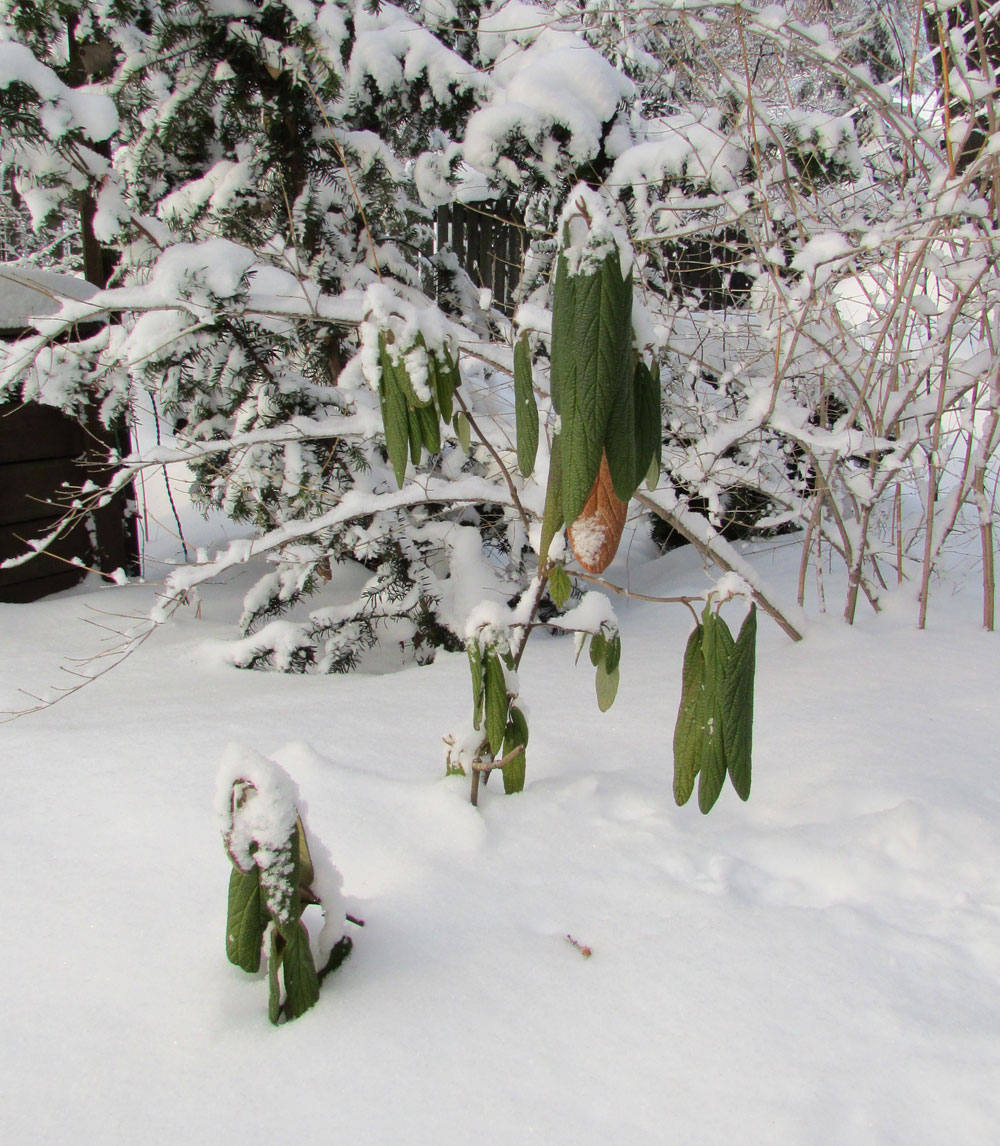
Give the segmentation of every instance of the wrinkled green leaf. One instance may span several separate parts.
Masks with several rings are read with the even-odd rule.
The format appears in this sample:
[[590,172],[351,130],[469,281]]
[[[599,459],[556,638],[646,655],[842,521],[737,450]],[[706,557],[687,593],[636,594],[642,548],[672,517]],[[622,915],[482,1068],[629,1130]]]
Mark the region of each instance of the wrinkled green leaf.
[[469,456],[471,449],[471,428],[467,417],[461,410],[454,415],[454,426],[457,438],[462,449],[465,454]]
[[636,488],[645,476],[649,489],[655,489],[659,476],[662,451],[662,411],[658,363],[654,372],[640,359],[635,368],[635,426],[637,477]]
[[756,639],[756,605],[753,604],[742,626],[732,651],[724,688],[723,704],[725,715],[723,729],[727,766],[731,781],[741,799],[748,800],[751,785],[752,740]]
[[473,720],[474,728],[478,731],[482,723],[484,704],[483,660],[481,651],[477,641],[471,639],[466,646],[472,679],[473,695]]
[[607,639],[601,630],[593,635],[590,644],[590,650],[589,654],[592,665],[596,667],[605,661],[607,645]]
[[249,973],[258,972],[260,965],[262,943],[268,920],[262,904],[259,881],[259,869],[255,866],[251,872],[244,872],[234,865],[230,875],[227,916],[226,951],[229,961]]
[[539,553],[539,565],[544,566],[552,540],[563,525],[564,521],[562,510],[562,451],[560,435],[553,437],[550,454],[550,465],[547,484]]
[[484,657],[485,718],[487,737],[491,753],[496,757],[501,750],[507,723],[508,701],[504,671],[495,649],[486,649]]
[[281,931],[285,942],[281,965],[285,991],[284,1011],[289,1021],[299,1017],[318,1001],[320,986],[310,949],[308,934],[302,923],[297,921]]
[[620,680],[620,671],[617,666],[613,672],[608,672],[603,661],[596,668],[596,690],[599,708],[601,712],[606,712],[613,704],[617,694]]
[[576,278],[569,275],[568,265],[564,257],[560,256],[557,263],[553,302],[553,318],[551,348],[550,391],[553,405],[557,413],[561,413],[563,384],[566,374],[574,368],[575,312]]
[[408,435],[409,455],[414,465],[418,465],[421,459],[423,440],[421,422],[415,409],[407,406],[408,420]]
[[311,887],[314,877],[314,869],[303,824],[300,816],[297,816],[296,821],[297,850],[296,871],[296,886],[303,890]]
[[516,749],[521,748],[520,752],[502,768],[505,794],[510,794],[522,791],[525,783],[526,757],[524,750],[528,742],[528,725],[523,713],[517,706],[511,706],[509,718],[505,732],[502,756],[506,757]]
[[615,487],[630,483],[635,472],[634,417],[632,408],[631,323],[632,289],[631,273],[623,280],[617,250],[612,250],[595,273],[569,276],[564,257],[558,263],[553,313],[552,376],[553,402],[561,419],[562,455],[562,510],[565,521],[574,522],[586,502],[599,469],[613,412],[623,403],[628,406],[627,423],[618,424],[608,450],[608,461]]
[[431,455],[439,453],[441,448],[440,435],[440,429],[437,411],[433,405],[426,405],[411,411],[411,417],[415,417],[419,431],[422,444]]
[[459,375],[455,364],[448,351],[444,349],[442,359],[430,354],[430,372],[432,391],[435,396],[441,419],[446,424],[451,422],[453,414],[453,403],[454,393],[459,381]]
[[269,1019],[272,1024],[277,1025],[280,1019],[281,1010],[280,987],[278,974],[281,960],[281,954],[284,944],[277,928],[272,925],[271,931],[270,952],[268,963],[268,986],[269,990],[268,1013]]
[[387,451],[398,486],[402,488],[406,467],[410,433],[408,407],[405,396],[399,385],[396,374],[396,368],[389,357],[384,334],[379,334],[381,376],[379,386],[380,403]]
[[704,684],[703,627],[699,623],[689,636],[684,654],[682,676],[682,693],[673,737],[674,763],[674,777],[673,786],[675,801],[680,806],[684,805],[692,794],[695,779],[700,770],[704,739]]
[[727,624],[719,615],[709,612],[703,623],[704,682],[705,721],[701,767],[699,775],[699,808],[706,815],[718,798],[724,784],[727,772],[724,738],[725,710],[724,686],[734,642]]
[[539,438],[539,418],[533,390],[531,362],[527,336],[522,334],[515,345],[514,356],[514,396],[518,467],[523,476],[529,477],[534,468]]
[[562,609],[571,596],[572,586],[569,576],[562,566],[555,566],[549,576],[548,590],[550,598],[557,609]]

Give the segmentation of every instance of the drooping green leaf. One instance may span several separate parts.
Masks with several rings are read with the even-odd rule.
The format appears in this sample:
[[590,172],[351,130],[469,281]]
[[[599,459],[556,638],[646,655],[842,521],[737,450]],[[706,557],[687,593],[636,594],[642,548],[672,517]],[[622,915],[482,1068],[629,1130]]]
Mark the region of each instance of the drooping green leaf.
[[263,938],[267,923],[267,915],[262,906],[259,881],[259,870],[255,865],[251,872],[243,872],[233,864],[229,885],[226,940],[226,951],[229,961],[250,973],[259,971]]
[[522,476],[529,477],[534,468],[539,438],[539,418],[533,390],[531,362],[527,336],[523,334],[515,344],[514,357],[514,396],[518,466]]
[[566,258],[560,255],[557,264],[553,301],[553,320],[551,349],[550,390],[553,406],[557,413],[562,414],[563,381],[568,371],[572,370],[574,361],[576,277],[570,275]]
[[614,672],[619,666],[621,655],[621,639],[619,631],[615,631],[608,639],[607,642],[604,660],[606,670],[609,674]]
[[562,609],[571,596],[572,586],[569,576],[562,566],[555,566],[549,576],[548,590],[550,598],[557,609]]
[[410,435],[408,408],[405,396],[398,383],[395,366],[389,357],[384,334],[379,334],[381,376],[379,386],[380,401],[387,451],[398,486],[402,487],[405,474]]
[[[562,455],[562,507],[564,519],[570,523],[578,517],[589,496],[601,462],[613,409],[622,402],[630,403],[631,368],[631,275],[622,278],[618,251],[612,250],[594,273],[570,275],[564,256],[559,259],[553,308],[552,383],[554,405],[561,418]],[[633,418],[630,404],[627,432],[617,436],[609,452],[609,469],[612,465],[611,452],[617,454],[611,472],[628,470],[626,485],[635,472]]]
[[705,720],[701,767],[699,775],[699,808],[706,815],[718,798],[724,784],[727,772],[724,737],[725,709],[725,681],[734,642],[727,624],[719,615],[709,612],[704,620],[703,651],[705,666]]
[[525,783],[526,761],[525,749],[528,742],[528,725],[523,713],[517,706],[512,705],[505,733],[502,754],[504,758],[517,749],[522,750],[502,768],[505,794],[510,794],[522,791]]
[[272,924],[271,928],[270,951],[268,962],[268,987],[269,991],[268,1012],[269,1019],[272,1024],[277,1025],[280,1019],[281,1009],[279,970],[284,943],[276,927]]
[[303,824],[300,815],[296,819],[297,852],[296,869],[296,886],[301,889],[310,889],[314,879],[314,869]]
[[635,427],[637,478],[636,487],[645,476],[649,488],[654,489],[658,481],[662,451],[662,411],[658,363],[655,375],[641,358],[635,367]]
[[495,650],[489,647],[484,655],[485,720],[487,737],[491,753],[496,757],[500,753],[507,724],[508,701],[505,677],[503,667]]
[[607,639],[602,631],[598,631],[591,638],[589,655],[592,665],[596,667],[604,662],[607,648]]
[[408,420],[408,433],[409,455],[414,465],[418,465],[421,459],[423,443],[423,428],[417,412],[413,407],[407,406]]
[[431,381],[441,419],[446,424],[451,422],[453,414],[453,397],[459,381],[458,369],[446,348],[439,359],[436,355],[429,355]]
[[464,454],[469,455],[471,450],[471,427],[469,421],[464,412],[460,411],[454,415],[454,425],[455,431]]
[[562,528],[564,521],[562,510],[562,449],[560,435],[553,437],[550,454],[550,466],[547,484],[539,553],[539,565],[544,566],[551,543],[557,532]]
[[723,727],[726,760],[730,779],[741,799],[747,800],[750,794],[751,775],[756,633],[756,605],[752,604],[749,612],[744,621],[732,651],[724,688],[723,704],[725,716]]
[[429,454],[434,455],[439,453],[441,449],[440,432],[437,410],[433,405],[429,404],[415,408],[411,413],[411,417],[415,416],[419,431],[422,445],[426,448]]
[[288,1019],[292,1020],[301,1016],[317,1002],[319,997],[319,982],[309,945],[308,933],[300,921],[296,921],[282,930],[285,945],[282,957],[282,974],[285,990],[284,1010]]
[[695,779],[700,770],[704,739],[704,685],[703,626],[698,624],[690,635],[684,652],[681,697],[673,739],[674,761],[674,777],[673,786],[675,801],[680,806],[684,805],[692,794]]
[[639,443],[636,433],[637,420],[635,375],[632,346],[632,273],[622,278],[619,259],[615,251],[602,265],[602,318],[607,329],[618,336],[608,340],[607,384],[611,393],[611,402],[605,436],[605,451],[608,461],[608,468],[616,495],[627,503],[646,473],[647,463],[640,460]]
[[598,705],[601,712],[606,712],[613,704],[617,694],[620,680],[620,670],[617,666],[613,672],[608,672],[603,660],[597,667],[595,680]]
[[478,731],[481,725],[483,716],[484,700],[483,658],[478,642],[470,639],[466,646],[472,679],[473,695],[473,720],[474,728]]

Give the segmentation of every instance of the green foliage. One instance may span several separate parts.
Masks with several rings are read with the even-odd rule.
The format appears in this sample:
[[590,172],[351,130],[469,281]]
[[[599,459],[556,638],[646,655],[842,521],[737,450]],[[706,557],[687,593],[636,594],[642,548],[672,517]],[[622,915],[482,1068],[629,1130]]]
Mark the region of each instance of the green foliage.
[[617,630],[607,636],[602,629],[591,638],[590,651],[591,662],[596,668],[595,685],[599,708],[603,713],[610,708],[616,698],[620,680],[619,666],[621,654],[621,640]]
[[746,801],[750,795],[756,632],[756,605],[752,605],[735,642],[727,624],[718,613],[713,613],[707,602],[701,621],[688,639],[684,656],[681,699],[674,734],[674,797],[679,806],[689,800],[697,776],[700,811],[707,814],[717,801],[728,774],[740,798]]
[[[413,346],[394,358],[389,348],[392,336],[380,331],[378,344],[380,368],[379,395],[388,456],[398,485],[403,486],[408,454],[414,465],[420,464],[424,448],[433,456],[441,451],[441,420],[448,424],[452,418],[454,392],[459,382],[458,370],[449,352],[445,350],[441,359],[428,349],[422,336],[418,334]],[[428,396],[419,396],[407,366],[407,357],[415,352],[420,355],[426,367]]]
[[571,596],[572,588],[570,579],[563,566],[554,566],[550,572],[548,586],[549,595],[557,609],[562,609]]
[[[335,947],[323,972],[318,974],[310,950],[308,933],[301,919],[305,906],[321,902],[311,887],[315,874],[301,818],[297,817],[292,831],[282,847],[262,846],[256,842],[249,844],[250,867],[245,869],[237,858],[232,820],[224,841],[233,866],[230,878],[227,915],[226,950],[228,960],[250,974],[259,971],[263,943],[269,934],[268,984],[269,988],[268,1015],[272,1023],[298,1018],[318,1001],[321,977],[346,958],[352,942],[344,936]],[[257,791],[249,781],[241,780],[233,784],[231,803],[234,820],[248,799],[253,799]]]
[[534,397],[530,353],[527,337],[523,334],[515,344],[514,357],[514,392],[518,466],[522,476],[529,477],[534,468],[539,438],[539,417]]
[[635,453],[631,345],[632,274],[622,278],[619,253],[615,247],[592,273],[570,274],[565,255],[559,257],[553,306],[552,369],[552,399],[561,420],[562,515],[570,523],[579,516],[589,496],[606,447],[616,493],[626,501],[634,490]]
[[508,706],[508,696],[503,667],[495,649],[490,647],[485,653],[483,659],[483,671],[485,702],[485,726],[490,751],[495,757],[500,755],[507,724]]
[[255,866],[251,872],[244,872],[234,864],[230,877],[227,920],[226,949],[228,960],[249,973],[255,973],[259,970],[262,942],[269,918],[261,903],[259,869]]
[[525,783],[526,763],[525,751],[529,736],[526,718],[519,707],[512,705],[504,737],[502,756],[507,761],[502,769],[505,794],[511,794],[522,791]]

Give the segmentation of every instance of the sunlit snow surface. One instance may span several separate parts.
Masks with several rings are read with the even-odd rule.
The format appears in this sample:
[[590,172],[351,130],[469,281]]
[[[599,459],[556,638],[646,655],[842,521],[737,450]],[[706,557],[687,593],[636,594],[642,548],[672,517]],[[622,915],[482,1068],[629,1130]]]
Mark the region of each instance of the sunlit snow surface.
[[[574,668],[571,638],[534,637],[519,674],[531,725],[525,792],[505,798],[497,776],[471,808],[466,778],[444,776],[442,734],[466,718],[471,694],[464,654],[392,676],[287,677],[234,670],[224,659],[251,569],[181,613],[121,666],[58,705],[2,727],[3,916],[6,924],[0,1126],[9,1143],[381,1144],[688,1144],[692,1146],[975,1146],[997,1140],[1000,1066],[1000,638],[979,631],[977,586],[937,585],[926,633],[915,631],[913,601],[899,597],[852,629],[816,613],[800,646],[761,617],[753,794],[744,806],[728,788],[710,816],[672,804],[670,742],[690,614],[681,606],[617,602],[624,646],[618,702],[601,716],[587,655]],[[267,983],[230,967],[223,952],[228,864],[212,807],[219,762],[234,741],[278,760],[309,805],[309,824],[343,874],[347,911],[366,920],[349,961],[325,985],[317,1008],[277,1031],[266,1022]],[[155,586],[91,587],[29,606],[0,605],[0,708],[21,707],[74,679],[59,667],[102,650],[106,631],[150,610]],[[647,595],[701,592],[709,582],[694,554],[682,550],[649,564],[613,567]],[[794,545],[751,555],[767,582],[793,591],[798,554]]]

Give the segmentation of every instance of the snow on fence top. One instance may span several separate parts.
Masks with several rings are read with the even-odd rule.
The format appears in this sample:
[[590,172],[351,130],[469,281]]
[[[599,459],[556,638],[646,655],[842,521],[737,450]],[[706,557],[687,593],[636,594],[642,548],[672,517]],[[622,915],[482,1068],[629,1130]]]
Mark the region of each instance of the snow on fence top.
[[63,299],[87,300],[95,293],[97,288],[82,278],[44,270],[25,264],[0,262],[0,330],[21,329],[30,325],[33,316],[52,314],[59,310]]

